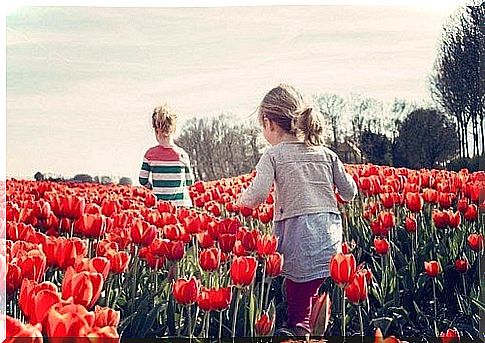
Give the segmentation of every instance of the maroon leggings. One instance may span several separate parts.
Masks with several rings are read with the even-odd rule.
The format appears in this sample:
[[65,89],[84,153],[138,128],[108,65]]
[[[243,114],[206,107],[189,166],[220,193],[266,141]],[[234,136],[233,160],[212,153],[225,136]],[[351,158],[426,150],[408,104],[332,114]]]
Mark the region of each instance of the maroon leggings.
[[288,326],[291,328],[301,328],[311,333],[312,329],[310,326],[310,319],[313,303],[318,297],[318,291],[325,279],[321,278],[310,281],[301,283],[294,282],[288,279],[285,280],[286,286],[286,294],[288,306]]

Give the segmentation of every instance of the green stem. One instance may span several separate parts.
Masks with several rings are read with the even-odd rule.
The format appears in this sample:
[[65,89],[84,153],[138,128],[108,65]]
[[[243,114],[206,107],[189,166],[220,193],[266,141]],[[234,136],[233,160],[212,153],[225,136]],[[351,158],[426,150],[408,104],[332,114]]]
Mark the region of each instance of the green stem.
[[345,339],[346,332],[345,327],[345,290],[342,286],[341,290],[342,294],[342,309],[341,328],[342,337]]
[[267,308],[269,299],[269,295],[271,288],[272,280],[274,279],[270,278],[269,277],[269,281],[266,294],[264,305],[264,308]]
[[135,245],[133,257],[134,262],[133,265],[133,270],[132,289],[132,310],[136,309],[135,308],[135,303],[137,287],[137,279],[138,259],[138,247]]
[[433,285],[433,298],[434,316],[434,326],[436,338],[439,334],[439,332],[437,326],[437,305],[436,288],[435,283],[436,285],[436,280],[437,279],[433,278],[432,287]]
[[359,320],[360,326],[360,333],[361,337],[364,337],[363,319],[362,316],[362,309],[361,305],[358,305]]
[[219,326],[218,335],[218,339],[221,340],[222,336],[222,324],[223,314],[223,310],[219,311]]
[[237,316],[239,308],[239,305],[241,297],[241,291],[238,287],[236,295],[236,299],[235,306],[233,314],[232,331],[232,337],[237,337],[235,336],[236,332],[236,326]]
[[210,311],[207,311],[205,315],[205,338],[208,339],[210,338],[209,334],[210,324]]
[[182,325],[182,321],[184,309],[183,305],[181,308],[181,309],[179,321],[179,325],[177,331],[177,336],[180,337]]
[[188,316],[189,332],[189,338],[192,338],[192,307],[190,304],[188,307]]
[[261,285],[260,302],[259,307],[260,311],[261,311],[265,310],[263,308],[264,290],[265,277],[266,269],[266,259],[264,259],[263,264],[262,278]]
[[109,278],[110,279],[108,282],[108,287],[106,291],[105,304],[106,307],[109,307],[110,305],[110,300],[111,292],[114,280],[114,275],[110,275]]
[[467,294],[466,285],[465,279],[465,276],[462,272],[462,282],[464,295],[466,298]]

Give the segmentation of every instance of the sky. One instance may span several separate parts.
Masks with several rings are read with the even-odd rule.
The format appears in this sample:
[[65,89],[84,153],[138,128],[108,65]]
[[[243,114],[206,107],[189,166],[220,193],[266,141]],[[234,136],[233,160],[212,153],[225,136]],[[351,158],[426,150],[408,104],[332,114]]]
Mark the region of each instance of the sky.
[[153,107],[166,102],[177,111],[182,122],[194,116],[214,116],[223,112],[232,114],[235,121],[246,121],[268,90],[281,82],[292,83],[308,95],[330,92],[346,96],[354,92],[384,101],[400,98],[416,101],[430,101],[427,79],[432,69],[443,25],[457,4],[435,5],[426,7],[406,6],[292,6],[181,8],[143,7],[96,7],[42,6],[13,7],[8,9],[6,21],[6,177],[32,178],[35,172],[54,173],[70,177],[78,173],[97,175],[129,176],[136,182],[144,151],[156,144],[150,124]]

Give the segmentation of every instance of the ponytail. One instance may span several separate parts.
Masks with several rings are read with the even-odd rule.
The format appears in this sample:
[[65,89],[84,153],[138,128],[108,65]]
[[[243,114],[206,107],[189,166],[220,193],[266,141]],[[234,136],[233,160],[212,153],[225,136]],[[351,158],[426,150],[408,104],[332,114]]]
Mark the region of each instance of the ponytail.
[[303,133],[304,137],[304,141],[307,146],[316,146],[324,144],[324,136],[323,138],[324,125],[322,116],[317,112],[317,113],[312,110],[312,107],[307,107],[298,115],[296,125],[299,130]]

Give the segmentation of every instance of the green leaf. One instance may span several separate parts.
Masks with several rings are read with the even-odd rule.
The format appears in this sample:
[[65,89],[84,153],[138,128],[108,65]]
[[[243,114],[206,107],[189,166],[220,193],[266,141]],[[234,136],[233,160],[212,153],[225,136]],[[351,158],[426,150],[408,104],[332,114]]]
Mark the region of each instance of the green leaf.
[[255,311],[256,303],[256,299],[254,293],[250,293],[249,298],[249,313],[250,327],[250,331],[252,335],[254,334],[254,330],[255,316],[256,315]]
[[144,338],[153,325],[160,309],[162,305],[157,305],[149,312],[143,325],[139,331],[137,333],[135,337],[137,337]]
[[482,302],[477,299],[476,299],[472,297],[468,297],[469,300],[482,311],[485,311],[485,303]]
[[119,323],[118,328],[119,335],[122,336],[122,334],[126,328],[131,322],[133,318],[137,315],[137,312],[135,311],[130,315],[125,318]]
[[388,335],[387,334],[387,332],[392,322],[393,318],[387,317],[383,317],[379,318],[376,318],[371,320],[370,324],[373,325],[375,329],[380,328],[384,336]]

